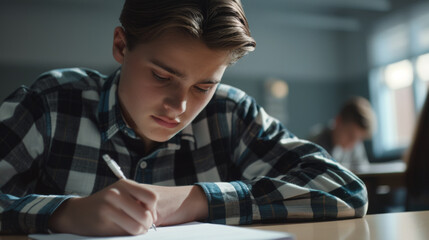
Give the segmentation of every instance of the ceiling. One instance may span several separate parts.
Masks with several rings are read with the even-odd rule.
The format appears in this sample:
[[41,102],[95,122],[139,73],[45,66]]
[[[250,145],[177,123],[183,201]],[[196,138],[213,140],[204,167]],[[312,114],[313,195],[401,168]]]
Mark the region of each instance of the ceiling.
[[257,0],[242,0],[243,4],[259,4],[272,7],[277,9],[280,8],[290,8],[297,9],[295,8],[312,9],[324,10],[335,9],[356,9],[378,11],[385,11],[390,10],[391,6],[391,0],[263,0],[265,1]]
[[407,6],[417,2],[425,1],[427,0],[262,0],[242,0],[246,12],[250,20],[255,19],[262,21],[265,26],[271,23],[281,24],[290,27],[309,28],[322,30],[341,31],[351,31],[353,32],[361,30],[362,26],[373,19],[393,11]]

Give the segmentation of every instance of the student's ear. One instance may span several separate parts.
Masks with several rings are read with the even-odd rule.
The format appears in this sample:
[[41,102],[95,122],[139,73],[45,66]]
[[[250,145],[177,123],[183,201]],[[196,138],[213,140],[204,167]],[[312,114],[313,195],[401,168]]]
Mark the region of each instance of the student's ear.
[[118,63],[123,64],[125,54],[126,50],[126,39],[124,29],[121,27],[116,27],[114,31],[113,48],[113,56]]

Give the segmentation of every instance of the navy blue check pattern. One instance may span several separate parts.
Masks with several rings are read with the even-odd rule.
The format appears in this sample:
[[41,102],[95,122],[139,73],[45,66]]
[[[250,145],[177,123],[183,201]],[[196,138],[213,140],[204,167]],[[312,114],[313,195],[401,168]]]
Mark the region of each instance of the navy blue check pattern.
[[123,121],[117,97],[117,86],[120,74],[120,68],[108,77],[89,69],[76,68],[54,70],[41,75],[30,87],[20,87],[0,105],[0,233],[24,233],[47,232],[49,217],[62,202],[71,197],[91,195],[118,180],[102,160],[102,155],[107,153],[119,163],[127,178],[143,183],[167,186],[190,185],[196,184],[202,187],[208,199],[209,213],[208,222],[236,225],[243,224],[335,219],[365,216],[367,208],[367,191],[361,180],[336,162],[319,146],[294,136],[277,120],[271,117],[250,97],[240,90],[223,84],[219,85],[213,98],[192,123],[148,155],[144,155],[143,145],[139,137]]

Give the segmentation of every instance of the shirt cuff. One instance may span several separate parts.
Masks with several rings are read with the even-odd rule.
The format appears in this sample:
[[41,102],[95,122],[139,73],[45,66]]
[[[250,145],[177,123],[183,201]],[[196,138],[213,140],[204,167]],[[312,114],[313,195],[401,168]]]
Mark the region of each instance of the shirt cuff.
[[8,207],[8,209],[4,209],[2,215],[2,220],[8,219],[6,221],[2,221],[2,230],[13,233],[48,233],[48,225],[49,219],[53,212],[66,200],[76,196],[69,195],[65,196],[53,195],[40,195],[32,194],[15,200],[13,204]]
[[214,223],[234,225],[248,224],[252,224],[252,200],[249,188],[246,184],[240,181],[236,181],[232,182],[207,182],[195,183],[204,189],[208,202],[209,214],[207,221]]

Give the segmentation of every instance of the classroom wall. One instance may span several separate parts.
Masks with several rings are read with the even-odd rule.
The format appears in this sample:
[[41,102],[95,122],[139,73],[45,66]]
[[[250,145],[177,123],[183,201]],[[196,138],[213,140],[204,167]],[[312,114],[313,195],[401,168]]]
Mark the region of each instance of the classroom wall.
[[[289,95],[285,104],[288,114],[288,121],[284,123],[292,132],[301,137],[305,137],[310,127],[321,122],[326,122],[333,117],[341,104],[348,96],[354,94],[367,96],[366,57],[366,46],[360,31],[347,31],[294,26],[279,22],[271,16],[269,9],[261,9],[257,1],[243,1],[253,35],[257,42],[257,49],[226,71],[223,81],[243,89],[258,100],[263,106],[264,98],[261,88],[264,80],[271,77],[283,79],[289,84]],[[118,66],[111,55],[111,47],[113,28],[119,24],[118,18],[123,1],[113,0],[80,0],[66,1],[44,0],[34,1],[28,0],[0,1],[0,28],[3,32],[0,41],[0,65],[1,79],[0,98],[4,99],[15,88],[22,84],[29,85],[39,74],[52,68],[75,67],[87,67],[96,69],[103,73],[108,74]]]
[[369,98],[369,92],[367,76],[366,40],[365,27],[361,31],[351,32],[342,32],[326,30],[308,29],[302,29],[291,27],[283,27],[281,31],[272,31],[263,26],[256,24],[250,26],[255,27],[254,36],[257,42],[257,49],[251,53],[226,72],[223,81],[232,85],[238,86],[256,98],[257,102],[264,104],[263,87],[263,81],[269,78],[277,78],[285,80],[289,85],[289,96],[285,102],[289,116],[286,125],[293,133],[304,138],[308,135],[310,128],[319,123],[327,123],[334,117],[341,106],[349,97],[358,95]]

